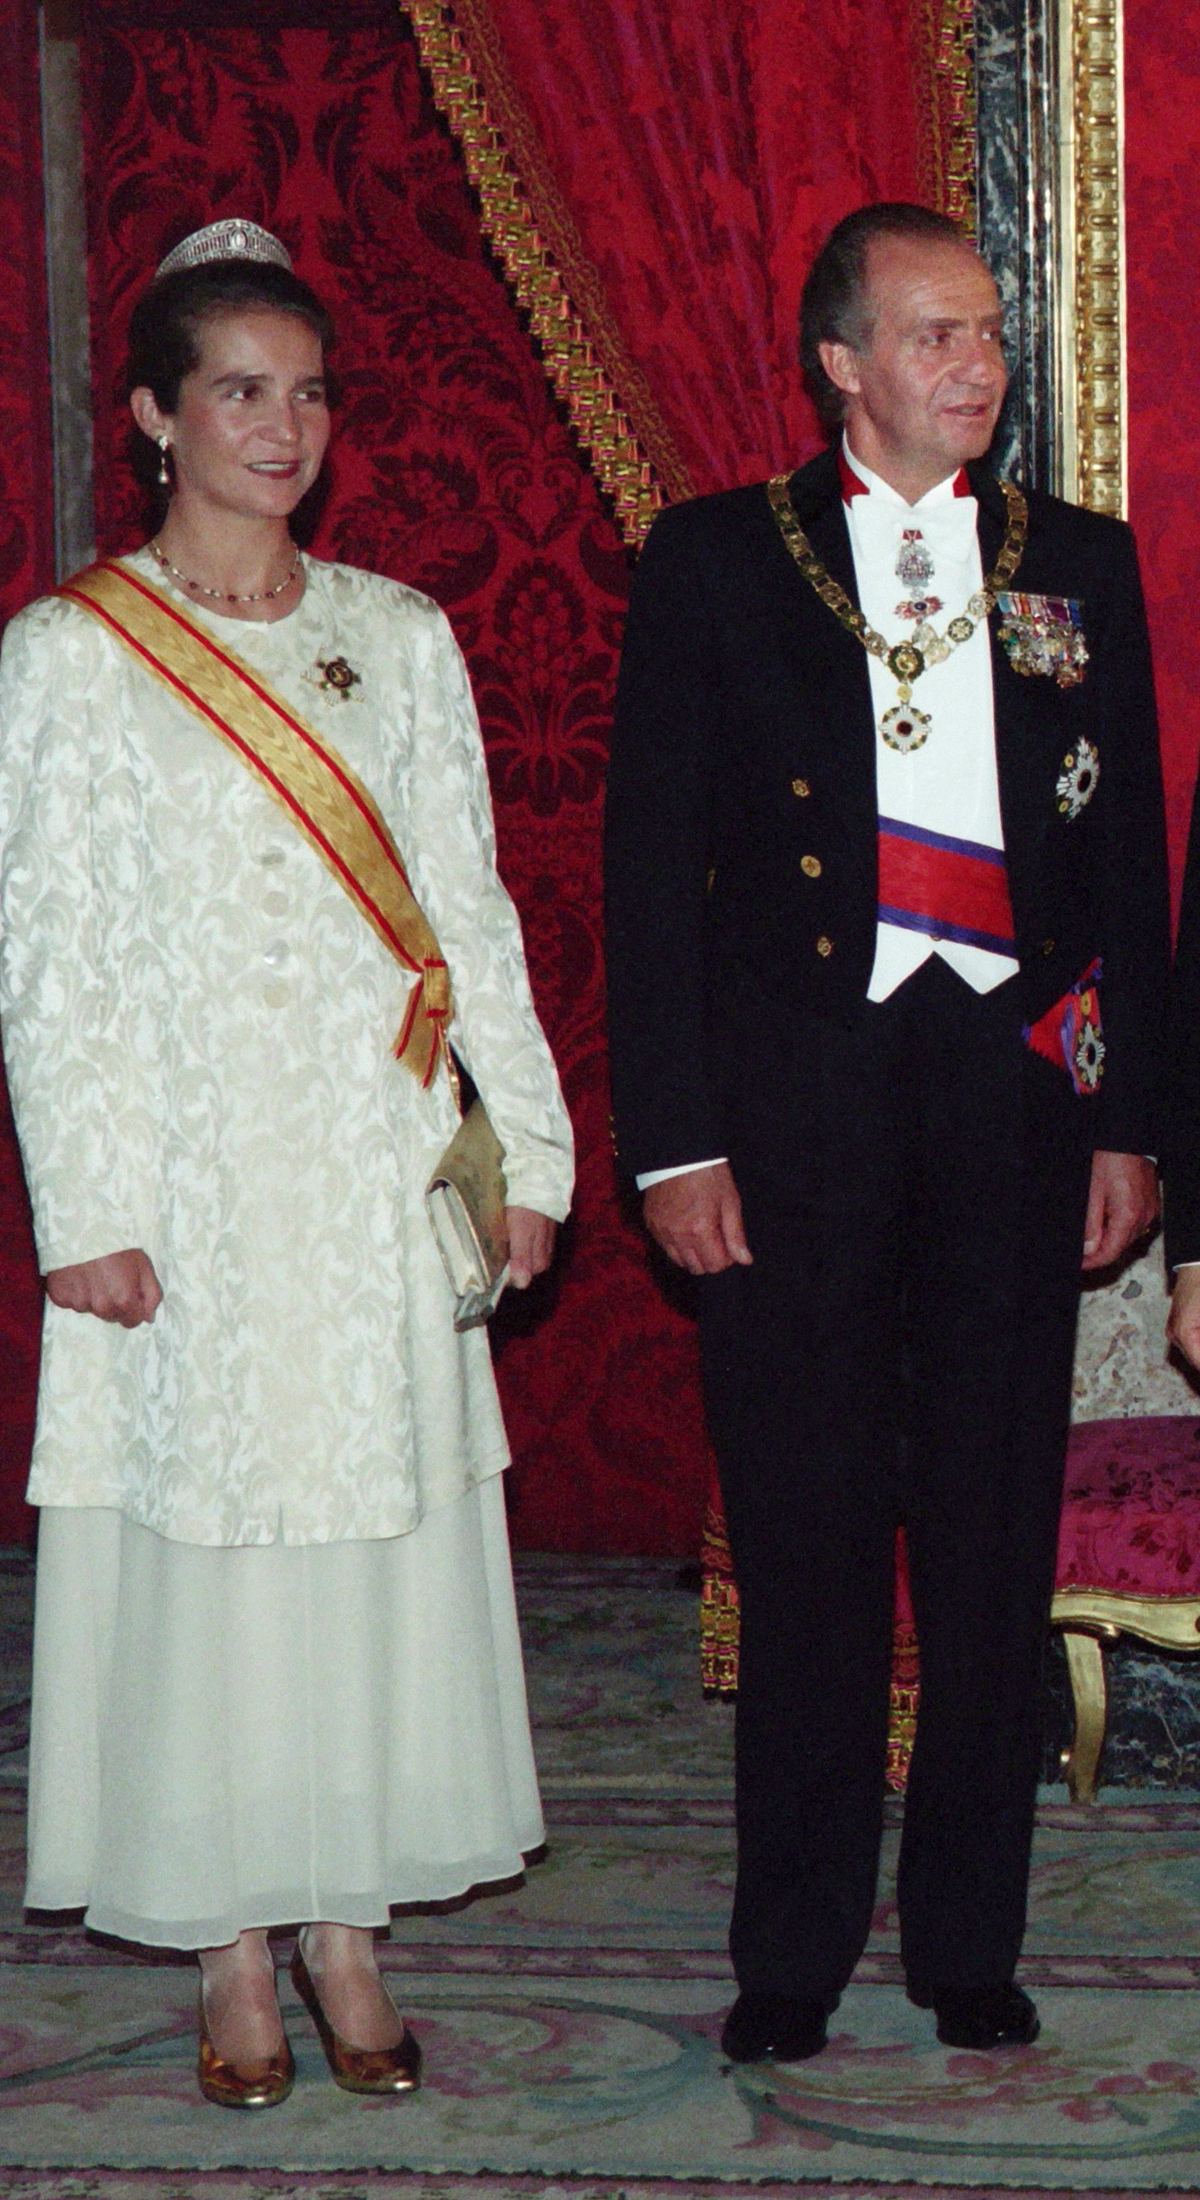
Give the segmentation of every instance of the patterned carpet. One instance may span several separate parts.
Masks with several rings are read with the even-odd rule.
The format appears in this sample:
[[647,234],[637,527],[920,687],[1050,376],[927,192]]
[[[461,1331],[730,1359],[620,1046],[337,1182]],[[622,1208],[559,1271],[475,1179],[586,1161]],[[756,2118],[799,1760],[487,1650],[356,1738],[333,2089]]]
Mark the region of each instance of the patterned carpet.
[[897,1810],[870,1950],[833,2023],[830,2051],[790,2070],[731,2068],[718,2051],[719,2022],[732,1994],[723,1939],[731,1886],[730,1711],[700,1702],[695,1681],[695,1603],[661,1566],[635,1561],[523,1560],[520,1590],[549,1827],[549,1852],[521,1884],[453,1908],[401,1917],[385,1960],[426,2049],[426,2087],[400,2104],[356,2099],[332,2087],[308,2020],[285,1991],[300,2079],[289,2103],[262,2117],[232,2117],[204,2105],[193,2090],[195,1970],[174,1958],[144,1964],[84,1936],[75,1919],[23,1920],[19,1905],[29,1562],[15,1557],[0,1574],[0,2192],[37,2200],[364,2200],[730,2200],[797,2183],[836,2188],[837,2200],[905,2200],[905,2195],[1200,2192],[1200,1799],[1126,1791],[1089,1813],[1049,1799],[1041,1808],[1025,1978],[1038,1994],[1045,2029],[1034,2049],[981,2056],[943,2051],[901,1992],[892,1886]]

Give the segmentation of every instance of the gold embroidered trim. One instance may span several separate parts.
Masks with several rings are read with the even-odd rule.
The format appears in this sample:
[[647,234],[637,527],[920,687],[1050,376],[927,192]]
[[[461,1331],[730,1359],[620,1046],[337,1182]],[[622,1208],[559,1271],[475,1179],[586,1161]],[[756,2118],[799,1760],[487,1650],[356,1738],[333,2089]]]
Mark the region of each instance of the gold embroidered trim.
[[[641,374],[624,350],[560,197],[542,167],[533,131],[492,47],[480,12],[463,0],[396,0],[413,28],[438,108],[450,124],[481,202],[481,222],[542,350],[546,372],[615,507],[617,521],[628,544],[639,547],[662,504],[693,494],[693,487]],[[455,13],[470,25],[471,50]],[[487,60],[487,84],[482,80],[481,60]]]
[[925,0],[923,19],[924,128],[920,162],[922,195],[928,204],[960,224],[967,235],[973,237],[976,229],[976,110],[974,32],[974,0]]

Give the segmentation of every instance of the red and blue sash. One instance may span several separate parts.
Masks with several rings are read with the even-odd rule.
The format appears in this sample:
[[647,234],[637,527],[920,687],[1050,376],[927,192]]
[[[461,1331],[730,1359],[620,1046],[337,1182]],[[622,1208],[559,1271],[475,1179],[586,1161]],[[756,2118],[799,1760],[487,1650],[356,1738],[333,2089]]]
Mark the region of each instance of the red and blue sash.
[[923,933],[933,939],[974,946],[998,954],[1016,957],[1014,930],[1004,851],[880,816],[879,823],[879,922]]

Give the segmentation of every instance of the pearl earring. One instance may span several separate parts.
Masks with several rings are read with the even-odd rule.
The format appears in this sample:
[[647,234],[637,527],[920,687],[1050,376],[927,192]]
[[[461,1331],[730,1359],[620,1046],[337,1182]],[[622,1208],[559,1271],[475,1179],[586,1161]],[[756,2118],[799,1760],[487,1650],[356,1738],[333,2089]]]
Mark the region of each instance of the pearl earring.
[[157,478],[159,485],[168,489],[171,485],[171,476],[168,460],[168,454],[170,447],[169,439],[166,434],[161,434],[157,439],[158,447],[161,455]]

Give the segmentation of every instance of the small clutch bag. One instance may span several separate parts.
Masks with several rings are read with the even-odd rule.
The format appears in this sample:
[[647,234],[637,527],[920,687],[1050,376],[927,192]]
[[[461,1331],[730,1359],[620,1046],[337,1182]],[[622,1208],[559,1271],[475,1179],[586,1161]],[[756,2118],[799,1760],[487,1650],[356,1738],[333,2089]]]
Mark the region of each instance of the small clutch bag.
[[434,1235],[457,1302],[453,1326],[460,1332],[486,1321],[495,1308],[508,1277],[507,1194],[503,1168],[504,1152],[481,1100],[476,1097],[438,1163],[426,1189],[426,1205]]

